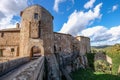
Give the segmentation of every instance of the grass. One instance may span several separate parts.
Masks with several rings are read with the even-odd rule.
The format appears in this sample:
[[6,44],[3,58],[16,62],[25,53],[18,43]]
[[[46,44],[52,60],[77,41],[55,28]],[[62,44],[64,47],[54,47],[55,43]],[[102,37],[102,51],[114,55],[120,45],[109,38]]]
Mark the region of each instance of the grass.
[[100,72],[95,72],[90,69],[85,69],[87,70],[83,69],[79,69],[79,70],[72,73],[72,76],[73,80],[120,80],[120,76],[113,75],[109,74],[107,74]]

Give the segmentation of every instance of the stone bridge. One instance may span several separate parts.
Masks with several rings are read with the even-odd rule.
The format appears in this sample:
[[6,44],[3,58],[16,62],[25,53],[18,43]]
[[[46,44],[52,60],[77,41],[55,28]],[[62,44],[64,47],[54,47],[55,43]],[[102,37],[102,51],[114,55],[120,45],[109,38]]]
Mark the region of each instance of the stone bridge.
[[[79,60],[78,56],[79,58],[78,52],[75,53],[67,55],[69,54],[56,54],[56,57],[55,55],[43,56],[38,56],[36,57],[38,58],[34,58],[35,56],[32,58],[28,57],[24,57],[18,58],[14,60],[12,60],[5,62],[1,62],[0,65],[0,80],[62,80],[63,76],[65,77],[65,80],[72,80],[71,76],[69,74],[71,71],[77,69],[79,67],[78,60],[79,62],[78,58]],[[71,67],[72,66],[74,67]]]
[[9,62],[0,63],[0,80],[43,80],[44,68],[44,56],[42,56],[39,58],[31,61],[30,62],[29,57],[20,58],[15,60],[7,61]]

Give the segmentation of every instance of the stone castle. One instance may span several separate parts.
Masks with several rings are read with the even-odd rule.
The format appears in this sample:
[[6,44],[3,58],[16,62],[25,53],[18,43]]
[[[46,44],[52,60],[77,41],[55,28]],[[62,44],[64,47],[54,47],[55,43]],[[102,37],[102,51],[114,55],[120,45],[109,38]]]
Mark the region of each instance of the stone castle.
[[87,61],[86,53],[89,53],[90,51],[90,39],[87,37],[81,36],[73,37],[73,36],[69,34],[65,34],[61,33],[53,32],[53,16],[44,8],[38,5],[34,5],[28,7],[22,11],[21,11],[20,15],[21,17],[21,21],[20,25],[19,23],[16,24],[16,28],[6,29],[4,29],[0,30],[0,56],[4,56],[21,57],[28,57],[31,59],[37,56],[37,57],[44,56],[46,57],[45,62],[46,60],[47,69],[46,69],[48,73],[46,74],[50,75],[48,77],[49,80],[59,80],[59,76],[62,75],[62,69],[66,70],[69,73],[80,67],[86,67],[88,62]]

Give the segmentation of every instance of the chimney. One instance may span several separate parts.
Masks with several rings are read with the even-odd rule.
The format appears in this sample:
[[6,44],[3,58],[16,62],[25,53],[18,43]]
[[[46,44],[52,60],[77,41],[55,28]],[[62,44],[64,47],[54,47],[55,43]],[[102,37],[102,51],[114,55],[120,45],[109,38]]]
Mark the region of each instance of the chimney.
[[19,28],[20,26],[20,24],[18,23],[16,23],[16,28]]

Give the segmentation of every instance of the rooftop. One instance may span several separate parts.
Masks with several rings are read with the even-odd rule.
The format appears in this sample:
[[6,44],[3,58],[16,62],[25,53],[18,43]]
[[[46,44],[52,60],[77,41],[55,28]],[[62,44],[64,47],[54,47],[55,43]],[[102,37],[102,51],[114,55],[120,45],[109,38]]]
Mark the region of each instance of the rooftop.
[[20,28],[7,28],[9,29],[4,29],[0,30],[0,32],[19,32],[20,30]]

